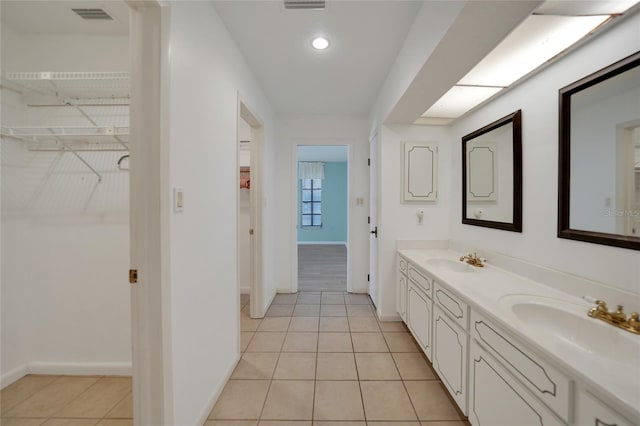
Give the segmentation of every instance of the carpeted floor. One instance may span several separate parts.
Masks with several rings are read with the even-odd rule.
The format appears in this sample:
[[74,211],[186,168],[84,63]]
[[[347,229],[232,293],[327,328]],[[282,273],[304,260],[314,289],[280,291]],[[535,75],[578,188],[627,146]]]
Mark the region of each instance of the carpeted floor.
[[323,245],[303,244],[298,246],[298,291],[347,291],[347,250],[345,245]]

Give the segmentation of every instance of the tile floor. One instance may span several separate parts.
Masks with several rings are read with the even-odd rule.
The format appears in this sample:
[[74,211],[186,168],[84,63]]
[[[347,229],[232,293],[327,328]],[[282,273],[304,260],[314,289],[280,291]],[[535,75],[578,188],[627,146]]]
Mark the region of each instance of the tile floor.
[[272,426],[278,425],[313,426],[468,426],[442,386],[435,373],[404,325],[397,322],[377,322],[369,296],[332,292],[301,292],[297,294],[278,294],[263,320],[248,317],[248,297],[242,296],[241,339],[242,357],[211,413],[205,426]]
[[1,412],[0,425],[5,426],[132,426],[133,420],[131,377],[114,376],[64,376],[28,375],[0,391],[0,406]]

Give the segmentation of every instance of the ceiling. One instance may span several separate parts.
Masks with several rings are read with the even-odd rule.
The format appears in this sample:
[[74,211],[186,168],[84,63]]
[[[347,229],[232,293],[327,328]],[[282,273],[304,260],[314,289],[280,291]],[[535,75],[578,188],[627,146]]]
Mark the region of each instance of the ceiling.
[[[217,1],[213,4],[242,52],[276,111],[286,113],[315,114],[365,114],[369,112],[423,2],[419,1],[327,1],[325,10],[285,10],[282,1]],[[326,35],[332,45],[325,51],[313,51],[310,40],[317,35]]]
[[[24,34],[92,34],[115,35],[127,35],[129,30],[129,8],[124,1],[109,0],[105,1],[96,0],[84,1],[18,1],[0,0],[2,24]],[[109,14],[114,20],[85,20],[72,11],[71,8],[100,8]]]

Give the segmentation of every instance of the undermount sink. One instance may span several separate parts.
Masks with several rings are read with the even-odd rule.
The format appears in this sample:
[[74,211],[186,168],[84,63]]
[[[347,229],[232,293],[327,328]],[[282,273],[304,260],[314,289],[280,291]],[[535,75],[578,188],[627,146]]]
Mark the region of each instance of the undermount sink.
[[615,327],[604,322],[587,316],[588,306],[568,301],[540,296],[518,294],[503,296],[500,300],[500,305],[506,314],[514,320],[512,326],[535,335],[536,339],[551,347],[555,351],[562,353],[574,353],[578,355],[596,357],[602,357],[604,362],[616,362],[627,366],[634,371],[638,370],[638,361],[640,357],[640,337]]
[[474,272],[474,267],[470,265],[463,262],[450,259],[442,258],[433,258],[427,260],[426,264],[432,267],[447,270],[452,272],[463,273]]

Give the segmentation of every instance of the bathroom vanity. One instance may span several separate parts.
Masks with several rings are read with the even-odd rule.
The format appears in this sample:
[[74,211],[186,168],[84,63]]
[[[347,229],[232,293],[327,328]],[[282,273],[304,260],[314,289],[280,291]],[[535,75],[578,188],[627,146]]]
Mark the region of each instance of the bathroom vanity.
[[587,316],[588,310],[595,306],[580,298],[489,264],[478,267],[459,261],[461,253],[442,249],[400,249],[397,256],[397,311],[419,344],[454,401],[474,426],[580,425],[599,426],[631,426],[640,424],[640,336]]

